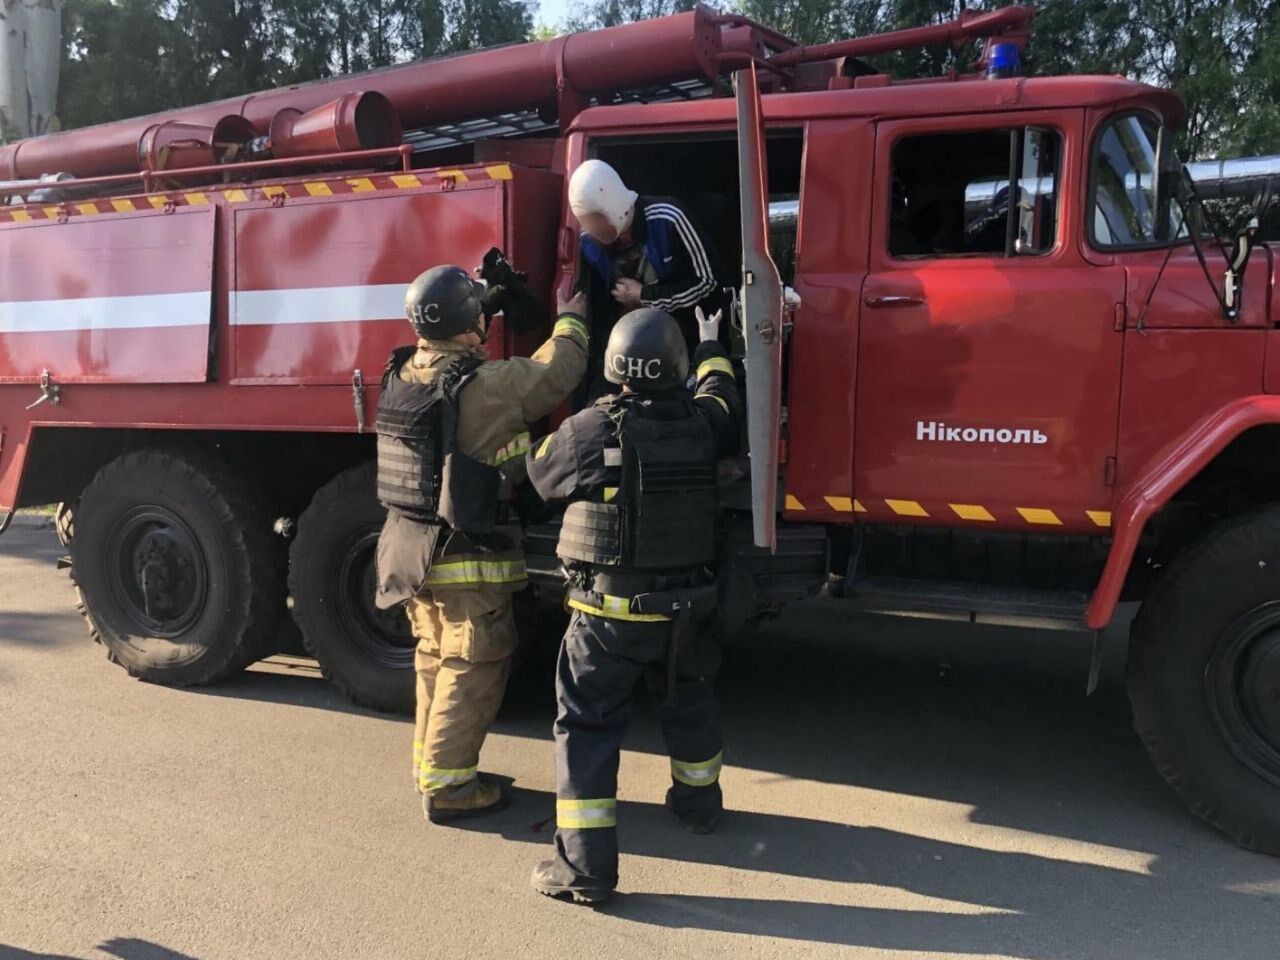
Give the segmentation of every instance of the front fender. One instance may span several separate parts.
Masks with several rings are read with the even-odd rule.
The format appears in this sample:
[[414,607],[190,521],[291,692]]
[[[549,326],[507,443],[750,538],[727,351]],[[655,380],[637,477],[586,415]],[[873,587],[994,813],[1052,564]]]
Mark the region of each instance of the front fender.
[[1280,396],[1258,395],[1239,399],[1200,420],[1185,434],[1152,459],[1135,483],[1122,494],[1113,516],[1114,537],[1105,567],[1087,609],[1086,620],[1089,627],[1100,630],[1111,620],[1145,525],[1174,495],[1242,433],[1255,427],[1280,423]]

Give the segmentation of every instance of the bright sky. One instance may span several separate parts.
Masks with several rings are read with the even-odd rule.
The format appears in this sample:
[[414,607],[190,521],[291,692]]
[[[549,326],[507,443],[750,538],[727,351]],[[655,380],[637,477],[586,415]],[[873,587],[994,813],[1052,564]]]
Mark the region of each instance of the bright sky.
[[534,15],[535,24],[542,24],[554,27],[564,20],[569,11],[571,0],[536,0],[531,5],[536,6],[537,10]]

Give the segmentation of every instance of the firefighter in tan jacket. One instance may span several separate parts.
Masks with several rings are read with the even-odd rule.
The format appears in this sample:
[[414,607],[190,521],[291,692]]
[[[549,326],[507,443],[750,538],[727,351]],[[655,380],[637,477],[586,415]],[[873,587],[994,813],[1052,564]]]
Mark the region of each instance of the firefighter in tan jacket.
[[502,502],[524,478],[524,455],[529,445],[528,425],[550,413],[567,398],[585,373],[588,339],[579,296],[562,305],[551,337],[531,357],[494,361],[484,359],[484,287],[459,267],[441,266],[424,272],[406,292],[406,311],[419,338],[417,345],[396,351],[387,365],[378,412],[378,493],[389,514],[378,544],[378,604],[385,608],[403,603],[418,642],[415,658],[417,686],[412,772],[429,821],[438,822],[497,811],[507,804],[501,786],[478,774],[479,751],[502,699],[516,642],[511,596],[527,584],[518,528],[503,525]]

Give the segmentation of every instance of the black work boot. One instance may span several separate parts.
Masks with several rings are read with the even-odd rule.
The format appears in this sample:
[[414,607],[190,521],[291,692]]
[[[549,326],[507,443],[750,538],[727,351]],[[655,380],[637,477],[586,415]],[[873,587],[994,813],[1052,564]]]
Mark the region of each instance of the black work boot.
[[531,884],[536,891],[546,896],[559,899],[570,899],[574,902],[589,905],[597,905],[606,902],[612,895],[612,889],[601,884],[577,876],[567,864],[557,858],[540,862],[534,869],[531,876]]
[[440,824],[456,819],[478,817],[501,811],[507,807],[510,798],[499,783],[490,780],[483,775],[468,782],[423,795],[423,807],[425,816],[431,823]]
[[670,787],[666,795],[665,804],[685,829],[693,834],[704,835],[713,833],[720,821],[723,814],[723,802],[721,789],[718,783],[708,787],[697,787],[692,791],[680,790],[675,786]]

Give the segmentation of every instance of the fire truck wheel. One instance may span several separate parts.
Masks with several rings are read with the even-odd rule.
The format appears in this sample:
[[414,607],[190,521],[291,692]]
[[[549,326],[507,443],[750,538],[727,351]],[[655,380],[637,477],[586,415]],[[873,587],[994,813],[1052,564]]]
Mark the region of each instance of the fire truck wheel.
[[298,520],[297,534],[291,545],[289,583],[294,617],[300,627],[307,650],[318,660],[323,674],[353,702],[379,711],[412,714],[415,694],[413,664],[415,642],[402,609],[379,610],[374,602],[376,581],[375,560],[377,540],[386,514],[376,496],[376,465],[371,462],[348,469],[321,488]]
[[1280,507],[1274,507],[1224,524],[1176,557],[1150,592],[1133,627],[1128,673],[1128,686],[1138,732],[1159,771],[1194,812],[1246,848],[1280,855]]
[[75,512],[78,507],[78,501],[60,502],[56,508],[54,522],[55,533],[61,545],[68,548],[74,535],[74,522]]
[[125,454],[101,469],[84,493],[76,517],[76,534],[71,543],[72,575],[91,634],[106,646],[109,657],[135,677],[176,687],[205,684],[228,677],[269,653],[284,606],[284,561],[280,540],[272,534],[270,516],[254,487],[220,463],[196,451],[146,450]]

